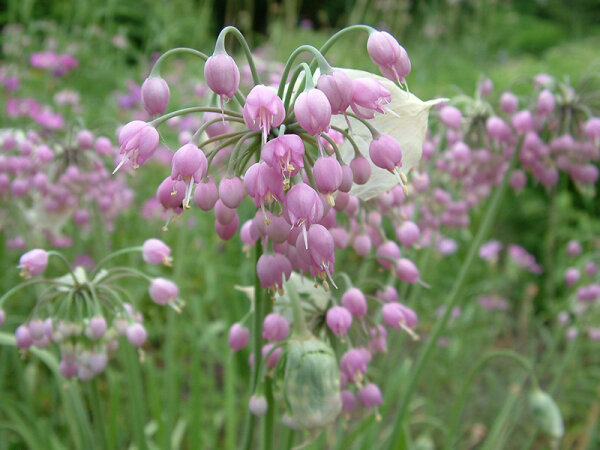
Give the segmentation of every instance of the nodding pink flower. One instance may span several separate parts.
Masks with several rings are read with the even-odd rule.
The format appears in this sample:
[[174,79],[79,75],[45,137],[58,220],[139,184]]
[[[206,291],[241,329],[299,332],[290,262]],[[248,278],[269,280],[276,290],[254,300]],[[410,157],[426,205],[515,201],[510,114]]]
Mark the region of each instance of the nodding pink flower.
[[22,255],[19,261],[19,266],[18,266],[21,270],[21,276],[28,277],[35,276],[39,275],[44,272],[47,266],[48,262],[48,254],[45,250],[41,249],[34,249],[29,251]]
[[166,279],[159,277],[152,280],[149,289],[149,294],[152,300],[156,303],[163,306],[168,304],[168,303],[176,301],[179,293],[179,290],[176,284]]
[[382,309],[382,316],[385,323],[390,327],[407,331],[414,329],[417,324],[417,317],[414,311],[399,303],[393,302],[385,304]]
[[145,109],[150,115],[156,115],[164,113],[168,105],[170,97],[170,91],[167,83],[161,76],[151,76],[146,79],[142,85],[141,90],[142,101]]
[[76,138],[77,143],[81,148],[86,150],[91,148],[93,144],[94,138],[93,134],[88,130],[82,130],[77,133]]
[[332,276],[335,260],[335,246],[333,238],[327,229],[321,225],[317,224],[312,224],[304,238],[299,235],[296,244],[296,248],[299,258],[308,265],[312,275],[324,280],[327,276],[335,287]]
[[210,112],[206,112],[203,116],[203,124],[219,119],[219,120],[206,127],[205,130],[209,138],[213,138],[220,135],[225,134],[229,131],[229,122],[226,121],[223,114]]
[[518,104],[518,99],[513,93],[509,92],[504,92],[500,98],[500,106],[501,110],[507,114],[512,114],[517,110]]
[[[283,348],[279,347],[274,350],[271,350],[275,347],[275,343],[271,343],[264,345],[261,352],[263,360],[266,358],[265,366],[268,368],[272,368],[276,366],[280,356],[283,352]],[[267,356],[270,352],[270,355],[267,359]]]
[[78,371],[78,367],[76,363],[74,362],[70,362],[64,359],[63,358],[60,362],[59,369],[61,374],[66,378],[70,378],[74,377],[77,373]]
[[396,139],[391,136],[386,134],[382,134],[376,139],[372,140],[369,147],[369,154],[372,161],[376,166],[394,173],[397,171],[397,168],[402,166],[402,151],[400,145]]
[[596,117],[593,117],[586,121],[584,127],[584,131],[588,138],[593,141],[598,142],[600,139],[600,118]]
[[278,127],[283,121],[285,117],[285,109],[282,101],[272,89],[262,85],[256,85],[250,92],[247,97],[243,110],[244,121],[248,128],[254,131],[262,131],[263,137],[263,143],[267,143],[267,137],[272,127]]
[[171,209],[177,212],[181,210],[186,193],[186,184],[182,181],[174,180],[169,176],[157,187],[157,197],[162,206],[166,209]]
[[371,173],[371,166],[368,160],[361,156],[356,156],[350,163],[350,168],[352,172],[353,176],[353,180],[356,184],[361,185],[365,184],[369,180]]
[[442,108],[440,112],[440,118],[442,123],[448,127],[458,129],[461,127],[461,122],[463,117],[461,111],[455,107],[448,105]]
[[372,247],[372,243],[369,235],[365,234],[361,234],[355,237],[353,245],[354,249],[360,256],[365,257],[370,251]]
[[[253,164],[247,171],[244,177],[244,186],[249,196],[253,198],[256,207],[262,207],[270,205],[276,199],[282,203],[284,200],[284,182],[281,173],[276,169],[264,162]],[[265,215],[265,220],[268,220]]]
[[522,110],[514,115],[512,119],[512,124],[516,131],[522,134],[526,133],[533,130],[533,119],[529,110]]
[[242,182],[239,177],[223,178],[219,184],[219,197],[224,204],[230,208],[234,209],[238,207],[241,203],[244,197],[244,187]]
[[223,224],[217,220],[215,220],[215,230],[220,238],[224,240],[228,240],[232,238],[236,234],[239,224],[239,218],[237,212],[234,211],[234,216],[232,220],[227,224]]
[[511,133],[510,127],[500,118],[496,116],[492,116],[487,119],[486,124],[486,129],[491,138],[497,140],[502,141],[506,141],[510,139]]
[[496,240],[493,240],[483,244],[480,248],[479,253],[480,258],[485,259],[483,260],[490,261],[496,259],[499,253],[503,247],[502,243]]
[[231,327],[229,331],[229,335],[228,340],[230,348],[235,351],[238,351],[242,349],[247,345],[249,341],[250,335],[249,329],[245,327],[239,323],[234,323]]
[[187,143],[177,150],[173,156],[171,164],[172,165],[171,178],[174,180],[183,180],[186,185],[184,206],[189,209],[189,202],[192,194],[193,184],[201,182],[206,175],[208,167],[207,159],[202,151],[195,145],[195,144]]
[[283,279],[289,280],[292,270],[291,262],[283,255],[278,253],[273,255],[269,254],[263,254],[259,259],[256,266],[257,274],[263,288],[268,288],[275,292],[276,291],[282,292],[283,286]]
[[577,256],[581,254],[583,250],[581,245],[578,241],[574,240],[572,240],[568,242],[567,247],[567,252],[569,256]]
[[536,112],[542,115],[547,115],[551,113],[554,109],[555,105],[555,99],[553,94],[549,90],[545,89],[539,93],[537,101]]
[[289,188],[289,179],[297,174],[300,168],[304,167],[303,159],[305,148],[302,140],[298,135],[292,134],[283,135],[271,140],[264,145],[261,152],[262,159],[271,167],[281,172],[284,179],[284,188]]
[[417,224],[411,221],[406,221],[400,226],[396,228],[396,237],[404,247],[410,247],[416,244],[420,237],[420,230]]
[[[340,185],[338,189],[339,192],[346,193],[350,191],[353,185],[354,175],[351,167],[347,165],[341,165],[342,173],[342,180]],[[337,195],[336,198],[337,200]]]
[[167,266],[171,266],[172,259],[170,255],[171,254],[171,250],[165,243],[158,239],[149,239],[144,242],[142,249],[142,255],[145,262],[149,264],[163,264]]
[[319,221],[323,218],[324,208],[317,192],[305,183],[297,183],[287,193],[285,199],[285,205],[284,214],[288,217],[290,225],[301,227],[306,246],[306,228]]
[[290,327],[289,323],[286,318],[276,313],[270,313],[265,317],[263,325],[263,339],[274,340],[280,342],[286,339],[289,333]]
[[571,267],[566,270],[565,275],[565,283],[567,286],[571,286],[575,284],[579,281],[580,277],[580,273],[578,269]]
[[265,397],[262,395],[258,395],[254,394],[256,395],[252,395],[249,401],[249,409],[252,414],[256,416],[261,417],[266,414],[268,408],[268,404]]
[[211,90],[220,96],[222,107],[224,99],[229,99],[234,96],[238,89],[240,81],[240,73],[238,68],[232,57],[225,53],[214,54],[205,61],[204,72],[205,80]]
[[341,186],[343,176],[342,167],[335,157],[319,157],[313,167],[313,173],[316,186],[322,193],[327,194],[328,201],[331,206],[335,204],[334,199],[330,194],[334,192]]
[[228,207],[219,199],[215,205],[215,217],[218,222],[223,225],[227,225],[233,221],[236,215],[236,210]]
[[106,320],[103,316],[96,316],[91,318],[89,325],[89,333],[93,339],[101,339],[105,334],[107,329],[107,325]]
[[387,269],[391,269],[394,263],[391,261],[395,261],[401,258],[401,253],[400,249],[397,244],[393,241],[388,240],[380,245],[377,249],[376,254],[378,263]]
[[380,82],[371,78],[357,78],[353,80],[353,99],[351,107],[355,114],[364,119],[371,119],[375,117],[375,112],[386,113],[385,105],[391,102],[391,92]]
[[330,104],[332,114],[344,114],[352,102],[353,99],[352,80],[343,70],[333,70],[333,72],[320,75],[317,84],[318,89],[324,93]]
[[311,135],[315,136],[323,132],[327,132],[330,126],[332,111],[331,106],[327,97],[321,90],[313,88],[298,95],[294,105],[294,112],[299,125]]
[[366,298],[362,291],[356,288],[349,288],[343,295],[341,299],[342,305],[355,317],[359,317],[364,316],[367,312],[367,305]]
[[406,51],[391,34],[384,31],[375,31],[369,34],[367,45],[367,50],[372,60],[379,68],[382,74],[387,78],[396,82],[403,82],[405,78],[411,71],[411,63]]
[[144,326],[139,323],[133,323],[128,325],[126,329],[126,334],[127,338],[132,345],[139,348],[146,342],[147,336],[147,332]]
[[29,322],[28,328],[31,338],[35,341],[41,340],[45,335],[44,323],[38,319],[34,319]]
[[33,345],[33,339],[30,334],[29,328],[25,325],[20,325],[15,331],[16,345],[20,348],[27,349]]
[[340,369],[350,382],[358,381],[362,378],[361,374],[365,374],[367,371],[367,365],[371,360],[371,353],[365,348],[353,348],[347,351],[340,359]]
[[194,202],[204,211],[208,211],[212,209],[215,205],[218,199],[218,192],[216,184],[213,179],[209,179],[205,182],[199,183],[196,187],[194,194]]
[[286,242],[289,236],[290,228],[289,230],[289,225],[283,217],[275,215],[268,213],[267,221],[271,222],[266,226],[266,233],[269,238],[272,242],[276,244]]
[[419,279],[419,272],[417,268],[414,263],[410,260],[406,258],[401,258],[396,265],[396,274],[400,280],[409,283],[416,283]]
[[328,326],[335,335],[342,335],[347,333],[352,324],[352,315],[350,311],[345,307],[338,306],[334,306],[328,310],[326,316],[326,322]]
[[343,412],[348,413],[352,412],[355,408],[356,404],[356,400],[354,395],[351,391],[347,390],[342,390],[340,396],[341,394],[342,410]]
[[344,249],[348,246],[349,242],[349,236],[347,231],[343,228],[339,227],[331,228],[329,230],[334,240],[335,246],[340,249]]
[[382,394],[378,386],[373,383],[369,383],[361,388],[357,393],[357,397],[359,401],[364,407],[368,408],[372,408],[383,404]]
[[389,285],[387,285],[383,290],[379,290],[376,292],[376,296],[380,299],[386,302],[394,302],[398,301],[399,296],[397,291],[393,286]]
[[599,268],[597,264],[593,261],[588,261],[585,265],[584,267],[584,271],[586,275],[590,277],[594,277],[598,272]]
[[138,168],[152,156],[158,147],[159,141],[159,136],[158,132],[154,127],[143,121],[136,120],[124,125],[119,134],[118,139],[120,146],[120,154],[123,156],[120,162],[113,172],[114,173],[126,162],[131,161],[134,168]]

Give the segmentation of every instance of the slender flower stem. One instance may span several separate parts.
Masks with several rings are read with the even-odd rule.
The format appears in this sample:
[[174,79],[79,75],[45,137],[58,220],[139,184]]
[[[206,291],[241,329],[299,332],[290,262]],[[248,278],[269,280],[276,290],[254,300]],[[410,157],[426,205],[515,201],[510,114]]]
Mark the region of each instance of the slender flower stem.
[[90,278],[93,279],[103,264],[112,259],[118,256],[129,253],[139,252],[143,251],[141,246],[137,246],[135,247],[131,247],[119,250],[112,253],[106,256],[99,261],[94,268],[90,274]]
[[265,395],[268,407],[264,418],[263,439],[263,450],[272,450],[274,447],[274,426],[275,404],[273,394],[273,377],[267,376],[264,383]]
[[403,420],[420,376],[433,352],[433,350],[451,315],[452,310],[459,298],[459,294],[473,264],[475,257],[495,218],[505,193],[509,174],[517,159],[521,146],[522,138],[516,147],[508,169],[505,173],[502,182],[497,188],[488,206],[481,224],[476,235],[471,244],[465,261],[461,268],[451,292],[444,305],[445,310],[443,315],[438,320],[427,342],[420,352],[411,377],[400,401],[399,409],[392,430],[392,434],[388,448],[393,449],[397,447]]
[[[367,25],[360,24],[356,24],[347,27],[339,31],[329,38],[325,43],[319,50],[323,57],[335,43],[343,36],[348,33],[353,31],[360,30],[365,31],[370,34],[372,32],[377,30]],[[311,64],[311,68],[317,67],[316,66],[317,61],[314,58]]]
[[224,50],[224,39],[228,33],[232,33],[240,43],[242,47],[249,65],[252,75],[254,84],[256,85],[261,84],[259,76],[254,62],[253,57],[247,42],[244,37],[242,33],[236,28],[232,26],[228,26],[223,28],[218,36],[216,46],[221,46]]
[[47,252],[49,256],[54,256],[61,260],[64,264],[72,278],[75,286],[79,286],[79,281],[73,271],[69,263],[65,257],[60,253],[55,251],[49,251]]
[[94,380],[88,384],[88,391],[95,429],[99,438],[100,448],[108,448],[104,414],[98,388],[98,380]]
[[360,117],[353,113],[347,112],[346,114],[351,117],[361,122],[368,129],[371,134],[373,139],[377,139],[380,137],[380,133],[366,120]]
[[[331,137],[324,133],[321,133],[320,137],[324,138],[327,142],[329,142],[333,149],[336,156],[336,158],[341,165],[345,164],[344,163],[342,156],[337,145]],[[318,140],[318,137],[314,138]]]
[[290,111],[290,103],[293,92],[298,79],[300,75],[304,70],[302,66],[297,66],[293,73],[289,84],[288,85],[285,95],[284,104],[284,108],[286,112],[286,119],[292,116],[293,110]]
[[[210,126],[219,122],[224,121],[224,117],[217,117],[217,118],[210,120],[206,122],[193,134],[191,140],[190,138],[190,142],[194,143],[196,139],[201,136],[204,131]],[[232,122],[243,123],[245,122],[241,119],[235,118],[229,117],[231,118],[227,118],[227,122]]]
[[183,53],[187,53],[199,57],[205,61],[209,58],[207,55],[197,50],[191,48],[183,47],[178,47],[169,50],[161,55],[157,60],[154,65],[148,77],[155,75],[160,76],[160,69],[163,62],[170,56],[174,54]]
[[528,373],[535,387],[537,387],[538,383],[536,375],[530,362],[522,356],[512,351],[496,351],[483,356],[479,360],[471,370],[462,385],[461,389],[452,409],[452,414],[448,428],[448,432],[446,438],[446,448],[450,450],[455,447],[457,436],[459,420],[464,406],[469,388],[472,384],[475,377],[484,367],[488,362],[496,358],[506,358],[511,360],[522,366]]
[[361,153],[359,148],[355,141],[349,133],[345,130],[339,127],[335,126],[331,126],[331,128],[343,134],[345,138],[349,141],[353,148],[355,153],[355,157],[362,156],[362,153]]
[[230,116],[236,118],[243,118],[242,114],[231,110],[221,110],[220,108],[212,107],[189,107],[168,113],[153,120],[148,124],[155,127],[161,126],[161,124],[170,119],[177,116],[201,112],[210,112],[222,114],[225,116]]
[[313,54],[315,59],[319,66],[321,73],[329,73],[333,70],[318,49],[310,45],[301,45],[291,53],[284,68],[278,90],[278,96],[282,99],[288,75],[296,58],[303,52],[309,52]]
[[[254,357],[252,373],[250,383],[250,393],[252,394],[255,390],[257,385],[261,362],[262,340],[263,306],[263,290],[257,275],[255,272],[254,289],[254,310],[252,332],[252,349]],[[247,415],[245,435],[243,448],[247,450],[254,448],[253,442],[254,438],[255,425],[256,417],[248,410]],[[255,263],[257,263],[263,252],[262,242],[259,238],[255,245]]]

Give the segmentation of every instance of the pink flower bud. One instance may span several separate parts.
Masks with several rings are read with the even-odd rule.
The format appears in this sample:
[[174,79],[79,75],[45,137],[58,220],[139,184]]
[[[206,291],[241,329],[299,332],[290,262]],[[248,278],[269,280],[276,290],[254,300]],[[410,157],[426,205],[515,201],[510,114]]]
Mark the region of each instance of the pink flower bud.
[[549,90],[545,89],[539,93],[537,101],[536,112],[541,115],[547,115],[551,113],[554,109],[555,105],[555,99],[553,94]]
[[372,383],[369,383],[360,389],[357,394],[358,401],[365,407],[370,408],[383,404],[382,394],[378,386]]
[[335,157],[321,157],[314,163],[313,172],[316,186],[323,194],[329,194],[337,190],[341,184],[343,175],[342,168],[340,164]]
[[216,219],[220,224],[225,225],[231,223],[234,219],[236,215],[235,209],[229,208],[219,199],[215,205],[215,215]]
[[349,381],[353,381],[362,374],[367,373],[367,365],[371,360],[371,354],[366,348],[352,348],[343,355],[340,361],[340,367],[343,373],[345,374]]
[[209,179],[205,182],[199,183],[196,187],[194,194],[194,202],[204,211],[208,211],[212,209],[215,205],[218,199],[218,192],[217,187],[215,183],[212,179]]
[[362,156],[358,156],[353,159],[350,163],[350,167],[352,171],[353,177],[353,181],[357,184],[362,185],[366,183],[369,179],[371,174],[371,166],[368,160]]
[[142,101],[145,109],[150,115],[154,115],[163,114],[168,106],[170,95],[170,91],[167,82],[159,76],[151,76],[146,79],[142,85],[141,90]]
[[35,276],[39,275],[44,272],[47,266],[48,262],[48,254],[45,250],[39,249],[34,249],[22,255],[19,261],[19,266],[18,266],[21,270],[21,274],[26,277]]
[[285,109],[282,101],[272,89],[262,85],[256,85],[247,96],[243,111],[244,120],[248,128],[254,131],[263,131],[263,143],[266,143],[269,132],[272,127],[278,127],[283,121],[285,117]]
[[317,84],[318,89],[324,93],[330,104],[332,114],[344,114],[352,102],[353,97],[352,80],[343,70],[335,70],[329,74],[325,74],[320,75]]
[[501,95],[500,101],[500,106],[501,110],[507,114],[512,114],[517,110],[518,104],[518,99],[512,92],[506,92]]
[[261,417],[265,415],[268,409],[268,405],[265,397],[261,395],[252,395],[249,402],[249,410],[253,415]]
[[160,240],[156,239],[149,239],[144,242],[142,249],[142,255],[145,262],[149,264],[164,264],[170,267],[172,259],[170,256],[171,250],[165,243]]
[[448,127],[458,129],[460,128],[462,119],[462,112],[455,107],[447,105],[442,108],[440,112],[440,118],[443,124]]
[[107,328],[107,324],[105,318],[102,316],[96,316],[91,318],[89,326],[89,330],[91,335],[94,339],[101,339],[106,332]]
[[245,347],[249,343],[250,333],[248,329],[239,323],[234,323],[231,327],[229,331],[229,345],[234,351],[238,351]]
[[298,135],[292,134],[280,136],[271,140],[264,145],[261,152],[262,159],[271,167],[281,172],[282,176],[288,179],[294,176],[298,173],[299,169],[304,167],[303,157],[305,150],[302,140]]
[[193,179],[194,183],[198,183],[205,177],[207,170],[207,160],[203,152],[194,144],[189,143],[184,145],[174,153],[171,164],[172,165],[171,178],[175,180],[178,179],[188,180]]
[[239,218],[236,212],[232,221],[227,224],[223,224],[218,221],[215,221],[215,230],[220,238],[224,240],[228,240],[232,238],[236,234],[239,224]]
[[[276,366],[279,359],[283,351],[283,347],[279,347],[272,351],[271,351],[275,345],[273,342],[263,346],[261,353],[263,359],[267,358],[266,361],[265,366],[268,368],[272,368]],[[270,357],[266,358],[270,351],[271,352]]]
[[597,264],[593,261],[588,261],[585,265],[584,267],[584,271],[586,275],[590,277],[594,277],[598,272],[599,268]]
[[515,114],[512,119],[512,125],[519,133],[524,134],[528,132],[533,130],[533,119],[530,112],[526,109]]
[[33,343],[33,339],[30,334],[28,327],[25,325],[21,325],[15,330],[16,346],[23,349],[28,349]]
[[184,182],[174,180],[169,176],[161,183],[157,189],[157,198],[161,204],[166,209],[171,209],[175,211],[180,211],[182,207],[182,203],[185,197],[186,191],[186,186]]
[[387,78],[396,82],[404,81],[405,77],[411,72],[411,62],[405,49],[397,41],[392,35],[384,31],[376,31],[370,33],[367,44],[367,48],[369,55],[374,63],[378,66],[382,74]]
[[575,284],[579,281],[580,277],[580,273],[578,269],[572,267],[567,269],[565,273],[565,283],[567,286],[571,286]]
[[143,325],[138,323],[134,323],[127,326],[126,330],[126,334],[127,338],[132,345],[139,348],[146,342],[147,336],[147,332]]
[[126,161],[131,161],[135,169],[139,167],[153,155],[158,147],[159,141],[159,135],[156,129],[145,122],[136,120],[129,123],[122,127],[118,139],[120,146],[120,153],[122,157],[121,161],[115,170],[115,173]]
[[296,249],[299,257],[303,262],[309,266],[310,271],[313,276],[317,276],[323,279],[327,276],[331,277],[335,261],[335,247],[333,239],[328,230],[321,225],[317,224],[313,224],[308,231],[306,237],[306,242],[300,234],[296,243]]
[[350,327],[352,323],[352,316],[349,310],[344,307],[334,306],[327,311],[326,320],[328,326],[334,334],[339,335],[346,334]]
[[[346,165],[342,165],[342,180],[340,185],[338,189],[339,192],[346,193],[350,191],[352,187],[354,175],[352,170],[350,166]],[[337,195],[336,200],[337,202]]]
[[596,117],[592,117],[585,123],[584,127],[584,131],[590,140],[595,141],[600,140],[600,118]]
[[410,247],[416,244],[420,237],[420,229],[414,222],[410,221],[406,221],[400,226],[396,228],[396,236],[398,240],[405,247]]
[[392,286],[391,285],[387,285],[383,290],[378,290],[376,294],[378,298],[386,302],[394,302],[398,301],[398,293],[396,289]]
[[262,254],[258,261],[256,269],[257,271],[257,275],[263,288],[269,288],[273,290],[283,289],[283,278],[288,281],[291,275],[292,267],[290,262],[284,255],[278,254],[273,255],[267,254]]
[[527,177],[524,171],[520,170],[516,170],[511,173],[509,180],[509,183],[513,190],[518,191],[522,190],[526,185],[527,181]]
[[366,299],[363,293],[359,289],[355,288],[351,288],[343,294],[341,299],[342,305],[355,317],[360,317],[365,315],[367,311],[367,304]]
[[79,147],[85,150],[92,148],[94,137],[92,133],[88,130],[82,130],[77,133],[76,140]]
[[294,112],[299,125],[311,135],[315,136],[321,133],[329,130],[330,126],[332,111],[331,106],[327,97],[321,90],[315,89],[311,89],[301,93],[297,98],[294,105]]
[[386,241],[377,248],[376,254],[378,258],[377,260],[380,265],[387,269],[391,269],[393,266],[393,261],[400,259],[401,255],[401,251],[396,243],[392,241]]
[[417,268],[413,262],[406,258],[401,258],[396,265],[396,274],[400,280],[409,283],[416,283],[419,278],[419,272]]
[[581,254],[583,250],[581,245],[578,241],[574,240],[572,240],[568,242],[567,247],[567,252],[569,256],[577,256]]
[[229,122],[225,119],[223,115],[219,113],[207,112],[203,114],[203,124],[210,122],[208,121],[219,120],[205,128],[205,130],[209,138],[213,138],[220,135],[225,134],[229,131]]
[[373,163],[380,168],[388,170],[392,172],[398,167],[402,167],[402,151],[397,140],[391,136],[383,133],[378,139],[374,139],[370,144],[369,149],[369,154]]
[[219,196],[221,200],[224,204],[230,208],[234,209],[238,207],[241,203],[244,197],[244,187],[239,177],[232,177],[230,178],[223,178],[219,184]]
[[229,99],[233,97],[238,90],[240,79],[240,72],[235,62],[232,57],[225,53],[214,54],[205,61],[204,72],[205,80],[210,89],[223,99]]
[[291,225],[297,226],[304,225],[309,228],[312,223],[320,221],[324,213],[323,205],[316,191],[304,183],[298,183],[291,188],[286,195],[285,200],[285,211]]
[[372,247],[372,243],[370,237],[366,234],[362,234],[355,237],[353,246],[355,250],[360,256],[364,257],[370,252]]
[[348,413],[352,412],[355,408],[356,404],[356,399],[354,395],[351,391],[347,390],[342,390],[341,393],[342,408],[343,412]]
[[282,341],[286,339],[289,333],[289,323],[286,318],[276,313],[270,313],[265,317],[263,325],[263,339],[279,341]]
[[177,285],[170,281],[166,279],[162,278],[156,278],[152,280],[149,289],[149,294],[152,300],[156,303],[163,306],[167,304],[176,300],[179,293]]
[[[279,170],[263,162],[252,165],[247,171],[244,177],[244,186],[249,196],[253,198],[256,207],[263,205],[270,205],[276,199],[280,201],[284,201],[284,190],[283,192],[284,181]],[[274,141],[270,141],[265,147],[266,148],[269,143]]]
[[74,377],[77,373],[78,369],[77,364],[74,362],[70,362],[64,359],[63,358],[60,362],[59,369],[61,374],[66,378],[70,378]]

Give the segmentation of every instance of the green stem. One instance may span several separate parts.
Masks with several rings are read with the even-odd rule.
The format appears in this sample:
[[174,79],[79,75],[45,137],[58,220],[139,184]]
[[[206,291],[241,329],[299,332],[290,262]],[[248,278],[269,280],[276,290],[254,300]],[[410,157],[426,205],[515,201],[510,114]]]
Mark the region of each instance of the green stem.
[[355,156],[356,157],[362,156],[362,153],[361,153],[359,148],[355,141],[349,133],[345,130],[339,127],[335,126],[331,126],[331,128],[343,134],[345,138],[349,141],[352,146],[354,150]]
[[137,448],[141,450],[148,450],[144,427],[145,421],[145,406],[142,387],[143,383],[136,349],[129,345],[124,345],[124,353],[123,358],[126,371],[126,375],[130,398],[129,399],[131,426],[132,424],[134,438]]
[[298,66],[294,71],[287,89],[284,101],[284,109],[286,112],[286,117],[291,117],[292,111],[289,111],[289,107],[294,88],[297,82],[297,80],[300,75],[304,70],[302,66]]
[[242,47],[249,65],[252,75],[254,84],[256,85],[261,84],[259,76],[254,62],[253,57],[247,42],[244,37],[242,33],[236,28],[232,26],[228,26],[222,29],[217,39],[216,47],[220,47],[224,49],[224,39],[228,33],[232,33],[240,43]]
[[93,279],[95,275],[104,263],[118,256],[129,253],[138,252],[142,251],[142,246],[137,246],[135,247],[131,247],[119,250],[108,255],[101,259],[96,265],[92,271],[90,275],[90,279],[94,280]]
[[315,47],[308,45],[302,45],[294,50],[290,55],[283,70],[281,80],[278,89],[278,96],[282,98],[284,91],[287,78],[292,67],[293,63],[297,57],[302,53],[307,51],[313,54],[315,59],[319,66],[321,73],[329,73],[333,70],[321,53]]
[[[356,24],[347,27],[339,31],[329,38],[323,46],[319,49],[320,53],[324,56],[335,43],[343,36],[348,32],[352,32],[356,30],[361,30],[366,31],[370,34],[372,32],[377,30],[369,26],[360,24]],[[311,68],[316,67],[316,62],[314,59],[311,63]]]
[[48,256],[54,256],[61,260],[66,268],[67,268],[70,275],[73,280],[74,284],[74,286],[78,286],[79,282],[70,265],[66,258],[60,253],[55,251],[48,251]]
[[155,119],[148,123],[151,126],[157,127],[166,121],[174,117],[187,114],[202,112],[210,112],[222,114],[225,116],[230,116],[236,118],[243,118],[242,114],[231,110],[221,110],[220,108],[210,107],[189,107],[168,113]]
[[[330,143],[333,149],[336,156],[336,158],[341,165],[344,165],[344,162],[338,147],[331,137],[329,136],[325,133],[321,133],[321,135],[320,136]],[[316,139],[320,138],[317,135]]]
[[284,287],[288,294],[292,308],[293,314],[293,333],[295,339],[306,337],[310,337],[311,334],[307,327],[303,312],[301,300],[294,286],[290,283],[285,283]]
[[505,192],[509,174],[514,166],[521,147],[522,138],[516,147],[509,166],[500,185],[498,186],[489,203],[482,222],[470,246],[465,262],[461,268],[451,292],[444,305],[445,309],[444,313],[437,322],[427,342],[420,352],[411,377],[401,399],[399,409],[395,421],[389,446],[389,450],[396,448],[396,444],[407,409],[419,379],[428,361],[432,354],[437,342],[450,318],[452,310],[458,301],[460,292],[472,266],[481,244],[487,235],[494,221]]
[[506,351],[498,351],[482,356],[471,370],[463,383],[458,396],[454,404],[451,417],[446,440],[446,448],[450,450],[455,447],[457,438],[458,426],[461,414],[465,404],[469,388],[471,387],[475,378],[488,362],[496,358],[507,358],[521,365],[529,374],[536,388],[538,385],[536,375],[530,362],[519,354],[508,350]]
[[94,380],[88,384],[88,391],[94,423],[94,427],[97,433],[96,433],[99,439],[100,448],[108,448],[107,441],[107,436],[106,432],[104,414],[101,401],[100,400],[100,394],[98,390],[98,380]]
[[205,61],[209,58],[207,55],[201,52],[191,48],[181,47],[171,49],[160,56],[155,63],[148,77],[155,75],[160,76],[160,68],[162,64],[166,59],[168,57],[174,54],[181,53],[187,53],[199,57]]
[[[250,383],[250,395],[254,392],[258,382],[258,377],[260,369],[262,345],[262,324],[264,319],[263,312],[263,290],[257,275],[255,272],[254,287],[254,309],[252,333],[252,349],[254,357],[252,373]],[[254,448],[253,442],[254,438],[255,425],[256,417],[248,409],[247,414],[246,427],[243,448],[247,450]],[[259,238],[255,245],[255,264],[257,263],[263,252],[262,242]]]
[[263,427],[263,450],[272,450],[274,447],[274,426],[275,404],[273,394],[273,377],[267,376],[264,383],[265,395],[268,407],[264,418]]
[[359,121],[368,129],[372,136],[374,140],[379,138],[380,137],[380,133],[366,120],[360,117],[353,113],[347,112],[346,114],[351,117]]

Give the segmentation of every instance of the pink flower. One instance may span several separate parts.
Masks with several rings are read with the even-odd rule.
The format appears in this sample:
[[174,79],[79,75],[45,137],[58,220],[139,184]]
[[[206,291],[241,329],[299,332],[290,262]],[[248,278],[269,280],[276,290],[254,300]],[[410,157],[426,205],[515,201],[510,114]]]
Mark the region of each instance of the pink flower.
[[367,50],[372,60],[379,68],[382,74],[387,78],[396,82],[404,81],[405,77],[411,72],[411,62],[405,49],[397,41],[392,35],[384,31],[375,31],[370,34],[367,43]]
[[118,139],[120,146],[120,153],[122,157],[121,161],[114,171],[115,172],[125,163],[129,161],[133,163],[134,169],[140,166],[152,156],[158,147],[159,141],[159,134],[155,128],[143,121],[135,120],[125,125],[119,133]]
[[18,267],[22,270],[21,275],[26,277],[35,276],[39,275],[44,272],[47,266],[48,262],[48,254],[45,250],[41,249],[34,249],[22,255],[19,261],[19,265]]
[[262,130],[263,136],[263,143],[266,143],[269,132],[272,127],[278,127],[283,121],[285,117],[285,109],[282,101],[272,89],[262,85],[256,85],[250,92],[247,97],[243,110],[244,121],[249,129],[256,131]]

